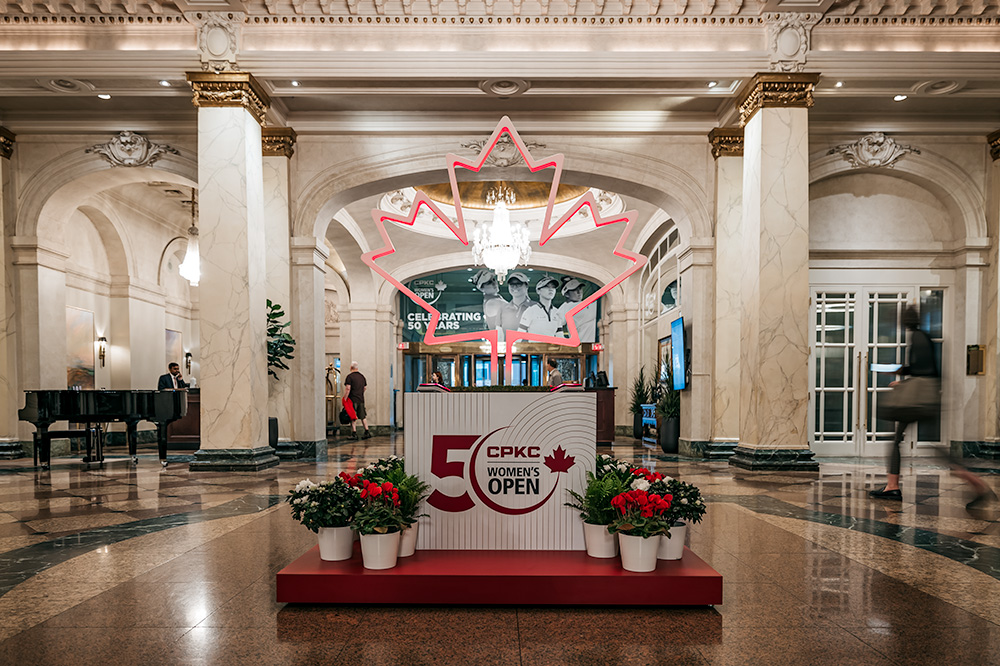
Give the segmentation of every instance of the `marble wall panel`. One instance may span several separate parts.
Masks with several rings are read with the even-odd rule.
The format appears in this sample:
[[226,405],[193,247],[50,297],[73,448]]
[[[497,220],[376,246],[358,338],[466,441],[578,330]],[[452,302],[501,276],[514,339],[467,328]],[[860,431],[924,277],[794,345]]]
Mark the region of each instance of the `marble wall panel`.
[[1000,382],[998,356],[1000,356],[1000,308],[998,308],[998,294],[1000,287],[1000,244],[997,239],[1000,222],[1000,160],[995,160],[988,169],[989,179],[987,190],[987,201],[986,216],[988,229],[993,240],[988,256],[988,265],[985,272],[984,290],[982,303],[984,336],[983,342],[986,346],[986,364],[982,397],[984,404],[983,414],[984,438],[992,440],[1000,439]]
[[14,185],[12,177],[13,170],[9,159],[0,158],[0,230],[2,237],[0,244],[0,441],[16,441],[18,424],[16,410],[21,405],[18,384],[16,345],[16,297],[14,283],[14,270],[12,252],[9,243],[14,234]]
[[705,250],[702,256],[695,259],[697,263],[684,267],[681,272],[682,296],[681,300],[685,321],[686,345],[690,355],[691,376],[688,390],[681,392],[680,438],[691,441],[707,441],[712,435],[712,403],[714,371],[715,339],[714,312],[714,266],[707,261],[712,250]]
[[715,314],[714,377],[712,404],[711,440],[722,442],[733,442],[739,439],[740,390],[741,270],[745,260],[741,225],[742,207],[742,187],[743,157],[721,156],[716,161]]
[[744,352],[748,373],[743,383],[750,391],[747,417],[751,425],[741,436],[741,446],[748,448],[803,448],[808,446],[807,424],[809,332],[808,219],[809,174],[808,165],[808,110],[792,108],[766,109],[759,111],[745,128],[745,161],[743,217],[748,247],[756,245],[756,264],[750,264],[744,290]]
[[[296,357],[300,352],[303,322],[296,316],[291,316],[294,309],[291,302],[289,243],[290,224],[289,215],[289,159],[285,157],[263,156],[264,209],[266,252],[266,298],[283,306],[290,325],[287,330],[297,340]],[[277,370],[278,378],[269,375],[268,416],[277,418],[279,423],[279,440],[297,439],[293,436],[292,411],[292,379],[288,371]]]
[[198,108],[201,279],[200,284],[200,310],[202,410],[202,449],[245,449],[266,446],[267,405],[265,283],[265,232],[263,214],[263,186],[260,126],[243,108]]

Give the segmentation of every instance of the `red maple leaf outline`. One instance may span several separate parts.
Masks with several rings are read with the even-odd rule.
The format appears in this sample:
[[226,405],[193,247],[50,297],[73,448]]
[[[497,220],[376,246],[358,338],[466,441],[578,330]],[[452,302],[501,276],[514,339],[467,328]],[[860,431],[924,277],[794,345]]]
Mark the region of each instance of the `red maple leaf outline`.
[[567,472],[575,463],[575,457],[566,455],[566,451],[560,446],[553,450],[552,455],[543,457],[543,461],[546,467],[553,473]]
[[554,172],[539,245],[542,246],[578,212],[585,206],[589,207],[596,228],[626,220],[626,225],[613,251],[614,255],[631,260],[633,264],[600,289],[573,308],[566,315],[568,338],[562,338],[507,330],[505,375],[512,377],[513,349],[514,342],[520,339],[572,347],[579,346],[580,342],[574,316],[623,281],[647,262],[646,257],[626,250],[624,246],[638,215],[635,210],[627,211],[618,217],[606,218],[602,217],[592,192],[587,191],[552,225],[551,217],[562,169],[563,154],[556,154],[539,161],[534,160],[508,117],[503,116],[481,153],[476,164],[471,164],[455,154],[447,154],[449,176],[456,212],[456,222],[452,222],[424,192],[417,190],[408,218],[403,219],[389,212],[376,209],[372,210],[373,219],[385,244],[382,248],[364,253],[361,260],[432,315],[424,339],[425,343],[432,345],[466,341],[487,340],[491,347],[491,376],[497,377],[499,343],[497,330],[438,336],[434,332],[442,314],[378,265],[375,260],[396,252],[384,222],[389,220],[409,226],[413,225],[421,206],[425,206],[454,233],[466,247],[468,242],[455,168],[460,166],[478,173],[502,135],[508,133],[531,172],[553,167]]
[[648,262],[646,257],[625,249],[624,245],[635,223],[637,212],[632,210],[607,218],[601,216],[599,207],[592,192],[588,190],[551,226],[544,225],[539,245],[543,245],[549,240],[577,213],[585,206],[589,208],[596,228],[625,221],[625,226],[613,251],[614,255],[632,261],[632,265],[620,273],[610,282],[586,298],[566,313],[566,326],[569,338],[541,335],[518,331],[508,331],[506,337],[505,373],[507,377],[512,376],[513,354],[513,345],[518,339],[570,347],[580,346],[580,340],[575,321],[575,315],[597,300],[638,270]]

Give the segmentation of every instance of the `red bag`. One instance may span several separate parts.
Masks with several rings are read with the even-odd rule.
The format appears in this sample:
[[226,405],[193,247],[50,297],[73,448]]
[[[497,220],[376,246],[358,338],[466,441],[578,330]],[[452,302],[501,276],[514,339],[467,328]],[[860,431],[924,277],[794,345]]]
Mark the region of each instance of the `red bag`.
[[357,415],[352,402],[349,397],[344,396],[342,403],[345,411],[346,411],[351,421],[357,420]]

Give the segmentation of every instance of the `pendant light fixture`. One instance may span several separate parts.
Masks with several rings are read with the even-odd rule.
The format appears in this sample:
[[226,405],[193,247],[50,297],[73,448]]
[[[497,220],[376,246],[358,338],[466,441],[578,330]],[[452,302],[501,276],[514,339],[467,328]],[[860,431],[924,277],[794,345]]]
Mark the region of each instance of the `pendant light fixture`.
[[198,286],[200,277],[200,260],[197,221],[197,209],[196,190],[192,187],[191,206],[191,225],[188,231],[189,236],[187,249],[185,257],[182,263],[179,267],[179,272],[182,277],[188,280],[191,286]]

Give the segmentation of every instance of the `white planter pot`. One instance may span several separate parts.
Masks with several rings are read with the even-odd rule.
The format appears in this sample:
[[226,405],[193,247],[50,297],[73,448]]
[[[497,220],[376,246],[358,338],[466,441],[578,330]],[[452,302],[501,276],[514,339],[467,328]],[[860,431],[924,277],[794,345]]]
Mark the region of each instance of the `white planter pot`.
[[328,561],[343,561],[351,558],[353,554],[353,535],[350,527],[338,527],[326,528],[320,527],[317,534],[321,560]]
[[376,570],[392,568],[396,566],[399,549],[400,531],[389,534],[374,534],[368,535],[362,534],[360,538],[364,568]]
[[400,537],[398,556],[403,557],[412,556],[415,552],[419,523],[415,523],[403,530]]
[[615,534],[608,532],[607,525],[597,525],[591,524],[584,522],[584,534],[587,554],[591,557],[598,558],[615,558],[618,554],[618,542]]
[[623,570],[634,572],[650,572],[655,570],[657,562],[657,554],[660,542],[660,536],[646,538],[618,533]]
[[682,560],[686,534],[686,524],[677,520],[670,529],[670,536],[660,535],[660,544],[657,557],[663,560]]

